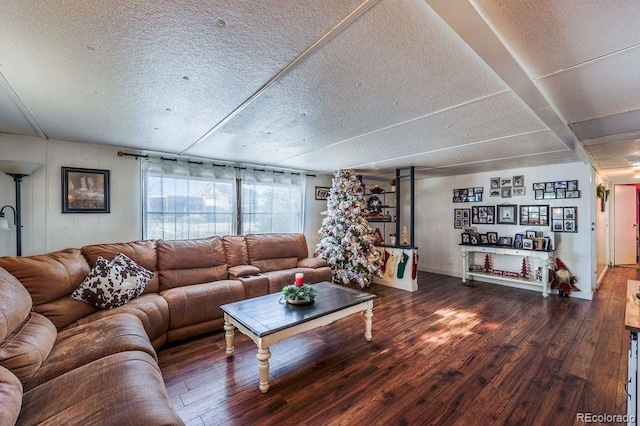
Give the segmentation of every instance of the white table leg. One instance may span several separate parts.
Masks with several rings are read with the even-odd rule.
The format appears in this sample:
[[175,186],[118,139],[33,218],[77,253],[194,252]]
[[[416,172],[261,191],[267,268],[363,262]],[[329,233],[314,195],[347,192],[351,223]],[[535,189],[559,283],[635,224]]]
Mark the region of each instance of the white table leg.
[[226,348],[226,352],[227,356],[232,356],[234,353],[234,334],[235,328],[232,324],[225,320],[224,327],[225,332]]
[[270,386],[268,382],[269,368],[269,359],[271,355],[269,348],[258,348],[257,358],[259,362],[259,369],[260,381],[259,388],[262,393],[266,393]]
[[542,281],[543,289],[542,294],[544,298],[548,297],[549,293],[549,269],[551,265],[551,259],[548,257],[546,257],[542,259]]
[[365,331],[365,338],[368,342],[372,340],[372,319],[373,315],[372,311],[373,305],[373,300],[372,302],[371,300],[367,302],[367,307],[364,313]]
[[463,285],[465,285],[467,280],[468,264],[468,252],[463,248],[461,253],[462,259],[462,281]]

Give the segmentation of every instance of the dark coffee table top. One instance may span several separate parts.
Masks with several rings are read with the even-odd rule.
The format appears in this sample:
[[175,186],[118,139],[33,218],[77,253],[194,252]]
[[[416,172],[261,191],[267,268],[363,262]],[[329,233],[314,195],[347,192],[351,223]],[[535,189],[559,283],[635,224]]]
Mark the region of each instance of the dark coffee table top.
[[279,303],[282,296],[281,292],[258,297],[223,305],[219,308],[241,323],[257,336],[261,337],[341,310],[375,298],[377,295],[337,285],[327,282],[312,284],[318,293],[313,304],[306,305],[290,305],[283,300]]

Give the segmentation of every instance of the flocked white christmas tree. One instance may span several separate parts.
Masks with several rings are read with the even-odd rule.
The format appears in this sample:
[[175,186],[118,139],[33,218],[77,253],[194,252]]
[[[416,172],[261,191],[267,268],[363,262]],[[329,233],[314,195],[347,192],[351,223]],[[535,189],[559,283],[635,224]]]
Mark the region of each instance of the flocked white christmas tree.
[[366,220],[366,206],[364,198],[364,191],[360,181],[356,179],[353,170],[340,170],[335,172],[327,202],[327,211],[322,213],[325,217],[322,223],[322,227],[318,232],[321,238],[316,248],[315,252],[318,257],[325,259],[332,270],[335,282],[350,285],[357,283],[360,288],[369,287],[373,275],[381,276],[380,266],[381,262],[381,255],[374,245],[375,238],[374,232]]

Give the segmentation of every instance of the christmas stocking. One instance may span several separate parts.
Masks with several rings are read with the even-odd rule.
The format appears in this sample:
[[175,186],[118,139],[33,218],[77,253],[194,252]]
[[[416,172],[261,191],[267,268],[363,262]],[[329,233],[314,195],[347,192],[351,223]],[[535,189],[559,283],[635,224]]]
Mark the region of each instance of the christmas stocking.
[[401,280],[404,276],[405,270],[409,257],[403,250],[402,257],[402,258],[398,264],[398,267],[397,276]]
[[381,266],[382,274],[384,275],[386,271],[387,262],[389,259],[390,255],[388,251],[384,250],[382,257],[382,262]]
[[416,279],[417,277],[418,256],[417,252],[414,251],[413,259],[412,272],[412,279]]
[[385,274],[388,278],[392,279],[394,277],[395,267],[395,266],[398,256],[394,255],[391,255],[391,256],[388,263],[386,274]]

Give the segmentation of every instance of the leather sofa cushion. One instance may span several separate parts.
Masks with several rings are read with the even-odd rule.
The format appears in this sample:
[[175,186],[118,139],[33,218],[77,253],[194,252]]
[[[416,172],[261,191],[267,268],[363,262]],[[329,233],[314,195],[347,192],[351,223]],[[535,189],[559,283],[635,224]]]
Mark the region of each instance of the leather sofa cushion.
[[258,267],[251,265],[237,265],[229,268],[228,271],[229,277],[234,279],[239,277],[248,276],[261,273]]
[[277,271],[288,270],[296,267],[298,262],[298,258],[294,257],[289,257],[287,258],[279,258],[259,260],[253,260],[251,265],[258,267],[262,273]]
[[158,240],[157,245],[160,286],[161,291],[180,286],[198,284],[227,279],[227,266],[222,239],[218,236],[209,238],[189,240],[176,240],[172,241]]
[[170,317],[169,329],[171,330],[223,317],[223,312],[219,309],[220,305],[244,299],[246,297],[244,288],[241,282],[233,280],[224,280],[214,282],[174,288],[162,292],[161,296],[167,300],[171,314]]
[[98,308],[84,302],[72,299],[67,296],[65,296],[49,302],[41,304],[33,307],[33,310],[47,317],[59,330],[80,319],[96,311]]
[[306,268],[316,268],[325,267],[328,265],[326,260],[318,258],[306,258],[299,260],[297,264],[297,267]]
[[222,239],[226,258],[226,262],[229,266],[244,265],[249,264],[249,260],[245,236],[223,236]]
[[108,260],[112,260],[118,252],[124,254],[149,271],[154,272],[154,276],[146,286],[143,294],[150,293],[159,293],[159,281],[157,271],[157,265],[156,240],[145,240],[143,241],[136,241],[125,243],[99,244],[86,246],[82,248],[82,253],[88,258],[91,267],[95,266],[99,255]]
[[139,318],[129,313],[118,313],[110,316],[101,318],[86,324],[71,328],[60,332],[49,356],[36,373],[24,385],[25,392],[56,377],[106,356],[125,351],[140,351],[148,353],[156,360],[156,355],[142,324]]
[[158,294],[144,294],[122,306],[107,310],[103,310],[97,311],[70,324],[67,329],[89,323],[97,320],[101,318],[107,317],[121,313],[128,313],[134,315],[140,319],[149,338],[152,342],[154,347],[157,348],[166,342],[166,334],[169,322],[169,307],[166,300]]
[[23,391],[22,384],[18,378],[8,370],[0,366],[0,425],[14,425],[18,417],[21,408]]
[[16,277],[26,288],[31,295],[33,305],[40,305],[68,295],[79,286],[89,272],[90,267],[79,249],[68,249],[43,255],[24,257],[6,257],[0,258],[0,266]]
[[43,423],[53,425],[183,425],[184,423],[176,413],[168,396],[161,373],[153,357],[144,352],[134,351],[127,351],[105,357],[61,375],[24,393],[22,410],[17,423],[25,426]]
[[22,324],[29,314],[31,310],[31,298],[25,287],[11,274],[4,269],[0,268],[0,342],[2,341],[18,327]]
[[54,325],[45,317],[33,311],[21,326],[16,329],[11,335],[0,344],[0,365],[9,370],[24,384],[34,375],[48,356],[53,346],[56,339],[57,331]]
[[308,257],[308,250],[304,234],[292,233],[266,233],[264,234],[250,234],[246,235],[247,250],[250,264],[255,264],[256,261],[267,259],[286,258],[296,257],[296,261]]

